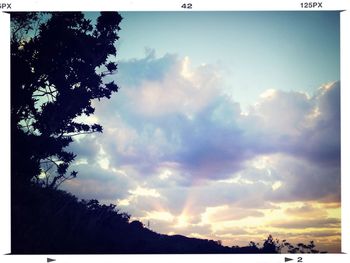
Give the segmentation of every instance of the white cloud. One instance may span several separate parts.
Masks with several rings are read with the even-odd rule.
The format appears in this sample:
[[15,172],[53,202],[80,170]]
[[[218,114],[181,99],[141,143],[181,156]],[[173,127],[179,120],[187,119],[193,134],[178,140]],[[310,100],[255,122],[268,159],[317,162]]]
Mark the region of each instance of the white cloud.
[[140,83],[139,89],[130,89],[126,91],[127,97],[133,101],[133,110],[136,110],[138,114],[144,115],[150,117],[162,116],[174,113],[180,113],[189,116],[195,114],[204,108],[220,90],[218,89],[220,82],[220,78],[215,68],[205,65],[194,69],[190,67],[190,59],[186,57],[181,60],[176,60],[170,70],[166,73],[162,79],[150,80],[146,80]]
[[151,189],[143,187],[138,186],[135,190],[129,190],[130,193],[135,196],[145,196],[156,197],[160,197],[160,196],[159,192],[155,189]]
[[141,217],[140,220],[157,220],[171,222],[174,220],[174,216],[170,213],[165,211],[149,211],[151,212],[147,212],[145,217]]

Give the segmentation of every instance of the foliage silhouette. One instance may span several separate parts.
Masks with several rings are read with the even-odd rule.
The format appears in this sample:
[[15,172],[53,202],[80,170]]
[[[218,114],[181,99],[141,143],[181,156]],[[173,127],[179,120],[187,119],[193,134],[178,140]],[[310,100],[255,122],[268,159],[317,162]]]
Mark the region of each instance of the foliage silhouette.
[[326,251],[320,252],[321,251],[315,249],[315,245],[314,241],[310,241],[309,244],[299,243],[297,245],[293,245],[285,240],[280,241],[279,239],[274,239],[271,234],[270,234],[264,242],[261,248],[258,248],[259,244],[252,241],[250,242],[250,246],[261,250],[261,253],[327,253]]
[[75,154],[64,149],[72,142],[72,136],[85,133],[102,132],[102,127],[98,124],[89,125],[78,120],[78,117],[92,115],[94,111],[91,100],[111,97],[112,92],[117,92],[118,87],[114,82],[104,83],[103,77],[114,72],[118,66],[110,58],[117,54],[114,44],[118,37],[119,24],[122,18],[117,12],[102,12],[98,18],[95,26],[79,12],[29,13],[13,12],[11,16],[11,121],[12,143],[12,185],[27,184],[33,180],[45,186],[55,188],[65,180],[76,177],[77,172],[73,171],[66,176],[68,167],[75,158]]

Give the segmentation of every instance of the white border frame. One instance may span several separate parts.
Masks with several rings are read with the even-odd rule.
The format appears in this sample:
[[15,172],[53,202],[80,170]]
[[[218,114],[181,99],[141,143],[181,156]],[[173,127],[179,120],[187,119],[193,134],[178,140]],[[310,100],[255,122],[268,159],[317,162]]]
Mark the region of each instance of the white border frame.
[[[303,257],[303,262],[350,262],[350,219],[349,176],[350,166],[346,158],[350,157],[349,118],[347,114],[350,110],[348,101],[350,97],[350,83],[349,79],[350,59],[349,49],[350,45],[349,35],[350,17],[350,2],[346,0],[310,1],[285,0],[281,1],[277,0],[254,1],[254,0],[239,1],[216,0],[212,2],[200,0],[126,0],[122,1],[98,0],[67,1],[43,0],[14,0],[12,1],[3,1],[3,3],[11,3],[12,10],[1,9],[0,11],[108,11],[114,10],[119,11],[213,11],[230,10],[241,11],[309,11],[344,10],[341,14],[341,146],[342,160],[341,164],[342,226],[342,254],[317,254],[309,255],[305,254],[253,255],[169,255],[106,255],[102,256],[92,255],[33,255],[29,256],[5,255],[10,252],[10,128],[10,66],[10,45],[9,41],[10,31],[9,14],[0,12],[0,60],[1,70],[0,87],[2,87],[2,93],[0,97],[0,121],[8,125],[0,130],[1,159],[0,166],[3,172],[0,178],[0,204],[3,211],[9,211],[8,215],[4,213],[0,218],[0,262],[46,262],[46,256],[55,259],[59,263],[75,261],[94,262],[102,260],[106,262],[114,262],[118,260],[136,262],[143,262],[162,263],[166,261],[170,263],[182,261],[227,262],[237,261],[252,262],[284,262],[285,257],[292,258],[296,263],[299,256]],[[302,9],[300,4],[304,2],[323,2],[323,9]],[[180,7],[184,3],[192,3],[193,9],[187,10]]]

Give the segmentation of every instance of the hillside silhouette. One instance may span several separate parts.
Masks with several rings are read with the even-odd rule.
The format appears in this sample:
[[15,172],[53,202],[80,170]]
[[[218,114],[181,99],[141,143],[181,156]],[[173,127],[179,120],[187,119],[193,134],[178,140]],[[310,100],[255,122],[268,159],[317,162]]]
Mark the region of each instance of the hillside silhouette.
[[12,208],[16,217],[12,219],[12,254],[149,254],[183,254],[188,253],[192,254],[203,253],[280,253],[282,247],[286,247],[289,253],[318,253],[312,241],[307,245],[301,243],[294,246],[284,240],[280,243],[269,236],[260,248],[254,241],[243,247],[234,246],[230,247],[221,245],[221,241],[185,237],[181,235],[166,235],[157,233],[143,226],[142,222],[136,221],[130,222],[130,215],[119,211],[115,205],[107,205],[101,204],[96,200],[79,200],[73,195],[65,191],[42,187],[36,184],[29,186],[25,186],[21,188],[22,197],[12,201]]
[[117,210],[114,205],[102,205],[96,200],[80,201],[74,196],[64,191],[34,186],[22,188],[24,198],[11,205],[17,216],[13,219],[12,246],[12,253],[17,254],[71,254],[100,253],[104,254],[113,253],[237,253],[259,253],[258,249],[252,247],[240,248],[230,248],[222,246],[212,240],[203,240],[195,238],[189,238],[179,235],[170,236],[156,233],[144,227],[142,223],[138,221],[129,222],[130,216]]

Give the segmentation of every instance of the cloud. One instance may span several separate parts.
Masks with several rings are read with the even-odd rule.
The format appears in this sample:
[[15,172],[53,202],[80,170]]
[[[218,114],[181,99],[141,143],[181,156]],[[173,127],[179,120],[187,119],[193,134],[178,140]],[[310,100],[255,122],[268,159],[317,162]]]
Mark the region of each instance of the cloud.
[[[339,83],[328,84],[320,88],[313,97],[301,92],[285,92],[273,90],[263,93],[259,102],[246,114],[242,114],[239,104],[230,97],[220,93],[217,68],[207,65],[191,69],[188,57],[180,60],[177,56],[169,55],[156,59],[154,55],[150,55],[141,61],[135,60],[128,62],[128,69],[133,62],[139,71],[140,82],[132,84],[123,81],[124,89],[107,103],[97,104],[96,115],[105,128],[101,136],[85,137],[73,145],[73,151],[91,160],[98,158],[97,151],[104,151],[103,159],[112,169],[129,170],[128,176],[135,180],[151,181],[156,187],[175,185],[191,186],[197,180],[225,180],[240,175],[242,180],[255,181],[253,186],[239,186],[245,189],[251,188],[253,194],[257,186],[267,192],[275,191],[266,195],[276,201],[277,197],[283,200],[298,198],[307,199],[327,197],[330,193],[339,193],[339,165],[340,133],[337,117],[339,113]],[[271,157],[278,160],[265,169],[254,168],[254,160]],[[160,69],[160,65],[166,65],[167,70],[159,78],[149,77],[147,72]],[[155,109],[141,94],[150,94],[158,100]],[[163,169],[171,173],[166,180],[153,180],[161,175]],[[316,188],[306,191],[311,185],[320,185]],[[182,103],[187,100],[189,105],[186,109]],[[154,88],[159,95],[152,94]],[[332,201],[338,199],[333,194]],[[243,197],[236,194],[238,200]],[[128,90],[129,85],[134,86]],[[178,92],[182,94],[172,94]]]
[[318,91],[318,93],[313,99],[315,103],[313,118],[313,126],[304,133],[302,138],[305,143],[301,145],[299,145],[305,157],[312,161],[319,163],[321,165],[330,166],[328,165],[340,166],[340,91],[340,85],[339,81],[334,83],[323,85]]
[[334,218],[328,218],[326,219],[317,219],[297,220],[282,222],[272,222],[271,225],[272,227],[281,228],[296,229],[317,228],[335,228],[339,229],[340,227],[340,219]]
[[202,215],[202,220],[203,218],[204,222],[209,222],[214,224],[217,222],[223,222],[227,221],[238,220],[248,217],[262,217],[265,215],[264,214],[258,211],[252,209],[248,209],[237,207],[225,205],[220,205],[222,206],[212,207],[207,207],[205,211]]
[[220,237],[221,236],[225,236],[229,235],[231,238],[235,236],[249,235],[251,234],[255,235],[255,233],[250,232],[243,228],[240,228],[236,227],[238,228],[228,230],[226,229],[216,230],[215,233],[217,235]]
[[[120,62],[118,75],[110,77],[118,81],[121,90],[109,100],[95,104],[96,110],[95,116],[104,128],[103,134],[81,137],[70,146],[70,150],[78,154],[77,162],[73,168],[79,171],[78,178],[66,184],[65,188],[83,198],[94,198],[117,203],[122,209],[145,223],[150,220],[152,229],[164,233],[178,233],[235,240],[233,234],[250,236],[258,233],[256,229],[237,230],[233,222],[254,222],[263,221],[271,215],[285,212],[284,216],[292,216],[294,220],[271,223],[274,228],[300,229],[309,227],[337,229],[339,225],[338,219],[327,219],[325,213],[326,205],[334,206],[340,203],[340,82],[325,84],[312,95],[301,92],[274,90],[267,90],[248,111],[242,112],[239,102],[223,93],[220,68],[212,65],[191,66],[190,59],[168,54],[158,58],[151,52],[144,58]],[[315,201],[325,204],[321,209],[311,205],[306,205],[283,210],[279,205],[284,202]],[[224,235],[223,231],[231,231],[231,236]],[[308,217],[320,218],[309,221]]]
[[261,99],[251,110],[250,114],[259,118],[260,129],[266,131],[271,135],[279,139],[284,138],[282,139],[292,138],[299,135],[303,132],[306,117],[312,108],[312,104],[308,98],[307,94],[299,92],[287,92],[275,90],[270,90],[262,94]]
[[296,217],[307,218],[316,218],[325,217],[327,214],[328,213],[324,210],[326,209],[318,208],[308,204],[305,204],[296,208],[289,208],[285,210],[285,213],[292,216]]
[[73,153],[77,155],[76,160],[80,160],[84,159],[91,163],[92,162],[94,162],[96,157],[99,152],[100,148],[100,145],[97,138],[98,134],[93,134],[89,136],[85,136],[74,141],[73,142],[68,148],[68,150],[73,152]]
[[276,155],[273,159],[274,171],[279,173],[278,176],[282,183],[281,187],[276,190],[269,193],[269,199],[275,201],[294,201],[319,200],[325,202],[340,202],[340,167],[334,166],[325,167],[317,163],[313,163],[301,158],[293,157],[295,156]]
[[133,181],[118,173],[113,171],[102,169],[99,165],[95,164],[85,165],[87,164],[77,164],[70,167],[78,172],[78,178],[70,180],[61,185],[63,189],[73,193],[80,198],[87,199],[97,199],[103,202],[110,200],[114,200],[125,197],[128,194],[127,191],[128,188],[133,186]]
[[342,234],[338,231],[313,231],[315,232],[311,232],[303,233],[303,235],[310,237],[320,237],[324,238],[323,237],[327,238],[332,237],[338,237]]
[[191,75],[187,75],[186,64],[187,59],[186,58],[182,61],[177,61],[172,71],[171,71],[160,81],[144,81],[141,85],[139,89],[132,89],[128,90],[128,96],[134,98],[134,110],[139,114],[150,117],[155,117],[167,115],[173,113],[181,113],[190,117],[206,106],[213,96],[218,93],[218,89],[214,87],[219,84],[218,77],[212,74],[205,75],[208,70],[204,68],[206,65],[196,69]]
[[[322,88],[313,98],[302,92],[286,92],[275,90],[263,94],[260,101],[246,115],[242,114],[239,104],[230,97],[224,95],[220,89],[220,72],[218,68],[208,65],[192,68],[187,57],[181,59],[173,55],[166,55],[160,58],[150,55],[144,59],[120,62],[120,71],[125,72],[134,65],[139,73],[134,77],[139,79],[137,85],[121,80],[122,89],[114,98],[101,108],[97,105],[96,113],[104,126],[109,127],[104,136],[104,145],[113,165],[135,165],[145,177],[152,174],[164,163],[175,163],[184,177],[213,179],[226,178],[233,173],[244,169],[244,162],[260,155],[280,152],[290,155],[304,157],[311,161],[335,162],[339,159],[339,127],[335,124],[337,112],[333,109],[339,106],[339,82]],[[149,77],[149,72],[157,72],[163,67],[168,69],[157,77]],[[327,123],[331,128],[322,128]],[[129,65],[123,70],[123,63]]]

